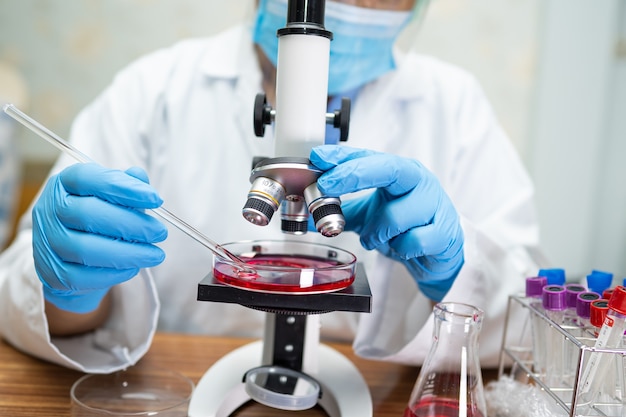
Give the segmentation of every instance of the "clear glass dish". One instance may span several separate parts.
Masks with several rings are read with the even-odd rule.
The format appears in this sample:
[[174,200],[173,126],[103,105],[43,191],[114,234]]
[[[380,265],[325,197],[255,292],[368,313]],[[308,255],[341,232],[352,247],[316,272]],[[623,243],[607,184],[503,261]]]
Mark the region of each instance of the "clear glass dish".
[[124,370],[108,374],[89,374],[82,377],[75,382],[70,390],[71,402],[71,417],[115,416],[117,417],[126,416],[187,417],[188,407],[194,387],[193,381],[177,372],[157,367],[138,365]]
[[282,294],[301,295],[332,292],[343,289],[351,285],[355,277],[356,257],[350,252],[327,245],[296,241],[243,241],[220,245],[243,260],[251,268],[248,272],[232,260],[215,255],[213,263],[213,271],[215,279],[224,284],[252,291]]

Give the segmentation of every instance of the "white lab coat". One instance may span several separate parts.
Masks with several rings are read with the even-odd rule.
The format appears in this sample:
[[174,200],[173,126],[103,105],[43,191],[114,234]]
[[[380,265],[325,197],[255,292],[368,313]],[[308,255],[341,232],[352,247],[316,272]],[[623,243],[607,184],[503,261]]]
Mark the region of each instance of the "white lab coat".
[[[0,249],[5,247],[9,242],[15,218],[17,207],[18,186],[20,181],[19,174],[19,160],[16,139],[17,123],[4,113],[0,114]],[[0,92],[0,107],[4,104],[1,90]]]
[[[277,218],[267,227],[251,225],[240,214],[247,196],[252,157],[272,154],[271,128],[262,139],[253,134],[252,114],[255,95],[261,91],[261,75],[246,28],[238,27],[210,39],[189,40],[143,57],[118,74],[112,85],[76,118],[70,138],[82,151],[110,168],[143,167],[165,201],[164,206],[218,242],[258,239],[283,238]],[[465,72],[431,58],[412,54],[399,57],[399,68],[362,89],[352,105],[349,145],[416,158],[436,174],[461,215],[465,238],[465,264],[445,300],[469,303],[486,311],[479,347],[482,366],[497,365],[508,295],[522,291],[525,277],[537,273],[538,266],[531,255],[538,245],[538,228],[533,205],[533,185],[475,80]],[[196,301],[198,283],[211,269],[211,252],[173,227],[162,246],[168,255],[164,263],[113,289],[114,313],[103,328],[89,334],[68,338],[50,338],[44,313],[41,285],[33,268],[29,214],[22,219],[20,232],[13,245],[0,256],[0,332],[6,340],[26,352],[60,364],[90,372],[107,372],[136,363],[147,350],[155,330],[261,337],[265,314],[239,305]],[[360,246],[357,235],[347,232],[331,240],[309,232],[303,239],[327,243],[354,252],[365,267],[373,295],[373,309],[370,314],[337,312],[321,315],[321,337],[334,340],[352,340],[356,353],[365,357],[418,364],[426,357],[432,338],[431,306],[402,265]],[[74,161],[62,156],[52,171],[56,172]]]

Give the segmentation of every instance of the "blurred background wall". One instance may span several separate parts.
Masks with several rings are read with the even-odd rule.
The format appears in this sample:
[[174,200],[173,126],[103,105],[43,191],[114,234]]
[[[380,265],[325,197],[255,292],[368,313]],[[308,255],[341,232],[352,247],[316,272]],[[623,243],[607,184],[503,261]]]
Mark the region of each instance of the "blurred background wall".
[[[209,1],[189,0],[0,0],[0,60],[17,67],[28,82],[30,93],[29,112],[52,130],[63,136],[67,135],[71,121],[78,111],[89,102],[109,83],[116,72],[138,56],[161,47],[165,47],[182,38],[208,35],[224,29],[251,12],[254,0]],[[24,134],[20,140],[24,157],[30,160],[49,160],[56,155],[56,150],[31,134]]]
[[[622,191],[626,172],[621,160],[626,154],[625,119],[626,103],[624,57],[626,53],[626,2],[619,0],[433,0],[420,28],[410,28],[401,39],[401,46],[434,55],[472,71],[482,84],[499,118],[536,182],[543,240],[546,252],[554,267],[564,267],[571,279],[584,275],[593,268],[614,272],[619,280],[626,275],[626,263],[623,258],[626,235],[626,190]],[[0,63],[11,67],[23,77],[28,91],[28,113],[62,136],[67,136],[72,118],[108,84],[116,72],[138,56],[186,37],[211,35],[243,19],[252,19],[254,0],[205,1],[193,0],[0,0]],[[17,137],[26,179],[35,186],[58,152],[38,138],[21,128]]]

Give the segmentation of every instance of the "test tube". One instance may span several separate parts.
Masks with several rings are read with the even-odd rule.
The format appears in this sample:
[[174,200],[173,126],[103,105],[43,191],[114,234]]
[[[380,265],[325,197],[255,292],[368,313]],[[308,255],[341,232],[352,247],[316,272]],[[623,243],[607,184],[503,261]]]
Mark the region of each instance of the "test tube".
[[[605,352],[592,352],[588,361],[585,365],[581,381],[581,399],[593,402],[605,395],[613,396],[618,386],[622,387],[623,367],[620,360],[616,365],[617,355]],[[600,314],[606,313],[597,337],[594,347],[598,349],[609,348],[621,348],[623,344],[623,336],[626,329],[626,286],[616,286],[605,310],[600,308]],[[598,319],[593,319],[596,324]]]
[[594,337],[598,337],[600,330],[601,329],[607,314],[608,310],[608,305],[609,301],[605,299],[599,299],[592,302],[590,306],[590,322],[594,329]]
[[[597,409],[602,396],[606,397],[606,393],[614,391],[616,386],[616,382],[615,375],[610,372],[602,377],[602,381],[598,380],[594,381],[593,392],[590,386],[584,393],[582,389],[586,378],[585,373],[589,372],[587,369],[590,365],[591,359],[598,360],[592,355],[602,355],[606,356],[608,354],[593,352],[591,357],[587,357],[583,366],[582,374],[578,387],[576,415],[598,415]],[[589,304],[590,322],[592,329],[590,332],[595,338],[599,334],[607,315],[609,300],[601,298],[593,301]],[[611,360],[611,357],[607,356],[605,360]]]
[[562,328],[572,336],[565,339],[563,343],[563,381],[568,386],[573,386],[577,368],[578,368],[579,348],[572,340],[582,337],[584,330],[578,323],[577,304],[577,296],[587,290],[584,286],[577,284],[567,284],[565,287],[565,300],[566,306],[563,318]]
[[566,296],[566,308],[564,320],[564,325],[566,326],[575,333],[579,328],[577,321],[578,315],[576,310],[577,304],[578,295],[588,290],[583,286],[578,284],[565,284]]
[[544,322],[538,313],[543,312],[542,301],[542,288],[547,285],[547,280],[545,276],[539,276],[535,277],[528,277],[526,280],[526,289],[525,294],[528,301],[529,305],[533,307],[535,311],[531,310],[529,319],[531,328],[532,341],[533,371],[540,376],[545,374],[546,359],[545,358],[545,331],[546,327]]
[[590,320],[591,316],[591,304],[595,301],[601,299],[600,294],[590,291],[586,291],[578,294],[577,299],[576,305],[577,321],[578,326],[583,330],[583,334],[593,336],[595,336],[592,327]]
[[546,338],[546,370],[545,383],[552,388],[559,388],[563,386],[564,369],[564,358],[565,339],[561,332],[556,329],[562,327],[564,320],[564,314],[566,307],[566,303],[565,296],[566,292],[564,287],[560,285],[548,285],[543,287],[542,292],[542,305],[546,315],[550,320],[550,325],[547,330]]

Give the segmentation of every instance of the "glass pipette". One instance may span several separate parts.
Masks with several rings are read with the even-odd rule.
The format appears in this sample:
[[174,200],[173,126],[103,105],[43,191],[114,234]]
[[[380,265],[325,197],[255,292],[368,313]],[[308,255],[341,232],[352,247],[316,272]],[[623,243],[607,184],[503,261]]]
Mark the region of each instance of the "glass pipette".
[[[68,142],[57,135],[18,109],[12,104],[5,104],[3,108],[5,113],[29,129],[63,152],[64,152],[79,162],[84,163],[95,161],[80,151]],[[163,207],[162,206],[151,210],[156,214],[201,244],[209,249],[216,255],[223,258],[231,260],[245,271],[246,274],[254,274],[254,270],[244,261],[212,240],[190,225]]]

